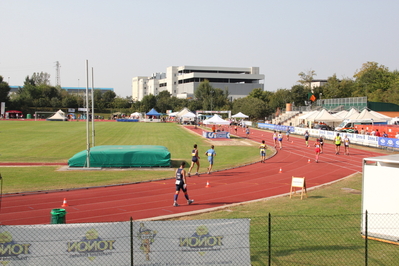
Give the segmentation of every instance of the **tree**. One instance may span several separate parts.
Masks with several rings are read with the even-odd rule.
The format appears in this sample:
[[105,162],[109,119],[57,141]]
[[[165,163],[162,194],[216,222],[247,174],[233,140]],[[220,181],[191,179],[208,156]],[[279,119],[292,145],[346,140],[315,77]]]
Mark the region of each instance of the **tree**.
[[267,108],[264,102],[261,100],[257,98],[251,97],[244,97],[246,98],[242,98],[234,100],[232,109],[233,113],[236,113],[241,112],[247,115],[253,120],[263,119],[263,118],[267,116]]
[[384,95],[392,86],[395,82],[396,77],[394,73],[390,72],[388,68],[375,62],[368,62],[363,64],[361,69],[356,71],[354,76],[356,83],[356,87],[354,95],[359,97],[363,96],[367,96],[369,101],[384,101],[385,96]]
[[9,93],[11,89],[9,86],[9,84],[7,82],[3,81],[3,77],[1,75],[0,78],[0,102],[6,102],[6,104],[9,100]]
[[297,81],[304,86],[309,88],[310,90],[311,88],[311,84],[313,80],[313,76],[316,76],[316,72],[313,70],[308,70],[307,73],[303,72],[301,72],[298,74],[300,77],[301,79]]
[[269,105],[273,112],[277,110],[277,108],[280,108],[281,109],[286,107],[286,103],[291,103],[292,101],[291,93],[289,90],[285,89],[278,89],[272,96],[269,102]]
[[50,74],[44,72],[38,73],[34,72],[31,78],[34,83],[34,85],[38,86],[41,85],[50,85]]
[[156,97],[154,95],[150,94],[145,96],[144,96],[141,102],[140,111],[143,112],[147,112],[151,110],[152,108],[156,107]]
[[218,88],[215,89],[209,82],[208,80],[204,80],[204,81],[200,83],[194,94],[196,99],[200,103],[201,103],[203,111],[204,110],[216,110],[220,109],[228,103],[228,89],[223,90]]
[[[295,103],[293,104],[297,106],[301,106],[305,105],[305,101],[308,101],[308,93],[310,92],[310,88],[306,87],[302,85],[294,85],[291,89],[291,93],[290,97],[287,97],[287,95],[283,96],[286,101],[289,99],[290,99],[290,103]],[[284,94],[286,94],[285,91]]]
[[332,75],[334,76],[328,77],[327,82],[322,88],[323,98],[343,98],[352,97],[353,92],[354,88],[354,81],[348,78],[344,78],[343,80],[339,80],[336,76],[336,74]]
[[109,108],[112,107],[112,103],[114,100],[116,96],[115,92],[111,91],[106,91],[102,96],[103,101],[105,102],[107,107]]
[[116,109],[121,109],[130,108],[130,103],[128,99],[124,98],[117,97],[113,100],[112,105],[112,107]]

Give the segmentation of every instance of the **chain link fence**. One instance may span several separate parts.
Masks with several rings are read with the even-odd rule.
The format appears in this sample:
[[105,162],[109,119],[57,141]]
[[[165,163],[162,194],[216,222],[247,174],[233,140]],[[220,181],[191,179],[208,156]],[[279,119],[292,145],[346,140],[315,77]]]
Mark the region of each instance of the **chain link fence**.
[[137,221],[110,223],[33,225],[29,226],[0,226],[0,265],[145,265],[158,266],[181,265],[342,265],[397,265],[399,260],[399,214],[370,214],[366,213],[324,216],[294,215],[286,216],[275,216],[269,215],[242,219],[229,219],[174,221]]

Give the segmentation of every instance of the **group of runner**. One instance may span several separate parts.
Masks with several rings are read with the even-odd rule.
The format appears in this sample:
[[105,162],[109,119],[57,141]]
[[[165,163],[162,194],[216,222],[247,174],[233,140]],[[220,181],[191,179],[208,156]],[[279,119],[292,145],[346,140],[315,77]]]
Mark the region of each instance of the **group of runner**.
[[[191,171],[196,165],[196,175],[199,175],[200,161],[199,162],[200,157],[197,145],[195,143],[191,152],[191,165],[186,175],[185,169],[185,162],[183,161],[180,166],[175,172],[176,180],[176,191],[174,197],[174,201],[173,206],[179,206],[177,202],[178,196],[182,190],[189,206],[191,204],[195,201],[190,199],[187,192],[187,181],[186,176],[191,177]],[[343,140],[338,132],[334,139],[335,149],[335,154],[339,155],[340,151],[340,147],[343,142],[345,149],[344,155],[349,155],[349,149],[350,141],[346,134]],[[319,157],[323,152],[324,140],[323,136],[318,137],[314,143],[315,151],[315,162],[318,163],[319,161]],[[212,169],[213,163],[213,158],[217,155],[214,149],[214,145],[211,145],[211,148],[206,151],[205,154],[208,158],[209,165],[207,169],[207,173],[210,174]],[[276,149],[278,144],[280,151],[283,147],[282,143],[283,139],[283,135],[281,131],[273,131],[273,138],[274,146]],[[263,139],[259,147],[261,160],[260,161],[261,163],[265,163],[267,147]],[[306,147],[309,147],[309,139],[310,135],[307,129],[304,134],[305,142]],[[289,127],[286,132],[286,138],[289,142],[290,132]],[[249,134],[249,130],[247,128],[247,138]]]
[[[349,151],[350,141],[349,137],[346,134],[343,139],[338,132],[333,140],[335,147],[335,154],[338,155],[340,154],[340,149],[342,142],[345,148],[344,153],[345,155],[349,155]],[[323,136],[319,136],[321,137],[317,138],[314,144],[315,150],[315,162],[318,163],[319,159],[319,155],[323,153],[324,140]],[[309,141],[308,143],[309,137],[309,132],[306,130],[304,134],[305,142],[306,147],[309,147]]]
[[[191,152],[191,165],[189,169],[187,175],[185,169],[184,171],[185,166],[185,162],[183,161],[180,166],[175,172],[176,179],[175,184],[176,189],[174,197],[174,201],[173,206],[176,207],[180,205],[177,202],[180,191],[183,191],[185,197],[189,206],[195,201],[189,198],[187,190],[187,181],[186,176],[191,177],[191,171],[196,164],[197,169],[196,173],[199,177],[200,160],[199,153],[197,144],[194,144],[193,149]],[[212,169],[213,163],[213,158],[217,155],[214,149],[214,145],[211,145],[211,148],[206,151],[205,154],[208,158],[209,165],[207,169],[207,173],[210,174]]]

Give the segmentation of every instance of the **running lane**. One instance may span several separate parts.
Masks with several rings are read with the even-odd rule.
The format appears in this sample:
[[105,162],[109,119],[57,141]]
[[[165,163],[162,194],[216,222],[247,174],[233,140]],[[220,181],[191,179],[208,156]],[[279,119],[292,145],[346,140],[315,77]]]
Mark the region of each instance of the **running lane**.
[[[307,189],[316,186],[337,180],[362,170],[362,158],[378,156],[382,153],[367,151],[351,147],[351,156],[335,155],[333,144],[325,143],[324,153],[320,155],[319,163],[314,163],[314,147],[305,147],[305,142],[303,138],[291,135],[289,143],[286,139],[284,134],[283,148],[264,163],[256,163],[245,166],[198,176],[193,176],[188,179],[188,190],[190,197],[196,201],[189,207],[182,193],[178,196],[179,207],[173,207],[174,179],[168,179],[135,184],[72,190],[68,191],[20,195],[16,194],[3,195],[1,205],[0,220],[2,225],[46,224],[50,223],[50,210],[60,207],[65,197],[69,206],[65,208],[67,212],[66,219],[67,223],[78,223],[128,221],[131,216],[134,220],[161,217],[169,217],[190,212],[208,210],[212,208],[270,197],[289,193],[292,176],[301,177],[306,177]],[[264,139],[269,146],[275,146],[272,142],[272,133],[264,130],[251,129],[249,139],[259,143]],[[188,126],[188,130],[201,134],[202,130]],[[245,137],[245,133],[239,128],[238,137]],[[254,146],[254,152],[259,153],[258,148]],[[211,187],[205,187],[208,181]]]

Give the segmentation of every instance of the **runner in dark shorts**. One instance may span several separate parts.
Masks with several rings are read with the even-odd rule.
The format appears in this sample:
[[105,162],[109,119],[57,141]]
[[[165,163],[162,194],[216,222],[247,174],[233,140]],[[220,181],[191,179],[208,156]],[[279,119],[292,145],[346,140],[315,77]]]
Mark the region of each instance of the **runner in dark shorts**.
[[199,172],[200,162],[199,163],[200,156],[199,158],[198,153],[197,144],[194,144],[194,149],[193,149],[191,154],[192,156],[192,160],[191,165],[188,171],[188,175],[190,178],[191,174],[191,171],[195,164],[197,165],[197,170],[196,175],[200,175],[197,173]]
[[187,201],[187,204],[190,205],[194,202],[194,200],[190,200],[187,191],[187,184],[185,172],[184,168],[185,166],[185,162],[182,162],[180,167],[178,169],[177,168],[175,173],[176,179],[175,183],[176,189],[176,191],[174,197],[174,201],[173,206],[175,207],[179,206],[177,202],[178,196],[180,192],[180,190],[182,190]]

